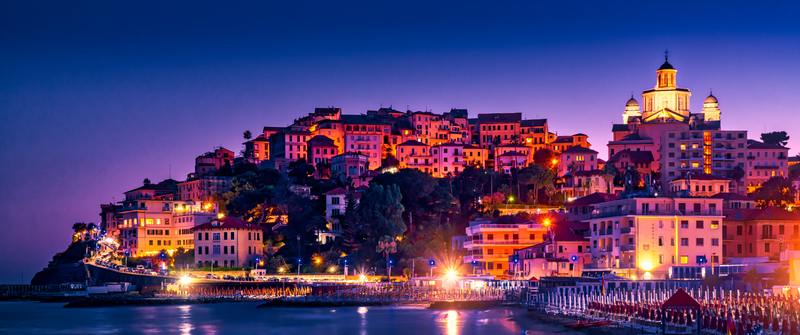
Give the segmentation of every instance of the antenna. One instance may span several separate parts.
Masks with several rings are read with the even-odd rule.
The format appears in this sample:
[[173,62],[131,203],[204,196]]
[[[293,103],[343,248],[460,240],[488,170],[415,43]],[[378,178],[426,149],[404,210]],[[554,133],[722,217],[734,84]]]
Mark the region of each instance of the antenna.
[[669,51],[665,49],[664,53],[665,61],[666,63],[668,60]]

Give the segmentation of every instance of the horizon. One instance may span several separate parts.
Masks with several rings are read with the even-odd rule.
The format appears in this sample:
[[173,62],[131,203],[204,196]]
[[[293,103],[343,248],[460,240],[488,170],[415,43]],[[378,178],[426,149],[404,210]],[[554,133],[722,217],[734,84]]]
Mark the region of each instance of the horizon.
[[[384,106],[402,110],[428,110],[440,114],[454,107],[467,109],[471,118],[481,113],[520,112],[525,119],[547,118],[552,132],[562,135],[585,133],[601,158],[607,159],[607,143],[611,138],[611,124],[620,122],[625,103],[632,93],[641,103],[640,92],[652,88],[665,48],[678,72],[678,85],[692,90],[691,110],[698,113],[710,89],[719,98],[723,130],[747,130],[749,139],[759,140],[761,132],[788,131],[791,157],[800,153],[800,136],[796,112],[800,102],[797,80],[800,75],[800,27],[793,16],[800,4],[786,3],[739,9],[715,2],[677,6],[666,25],[652,24],[664,19],[640,13],[661,13],[663,4],[614,4],[601,8],[567,5],[521,4],[490,8],[471,3],[448,7],[445,3],[414,8],[372,3],[349,9],[326,3],[306,8],[265,4],[251,10],[235,5],[220,8],[203,2],[187,9],[177,4],[129,6],[99,3],[91,4],[55,4],[38,10],[27,4],[2,5],[0,38],[11,51],[0,54],[0,106],[3,115],[0,156],[7,171],[2,175],[1,220],[9,224],[0,244],[0,255],[26,255],[0,258],[0,282],[26,282],[66,245],[73,222],[99,222],[99,204],[122,200],[122,192],[140,186],[142,180],[183,179],[193,169],[195,157],[220,145],[239,153],[245,129],[259,135],[263,126],[285,126],[317,107],[339,106],[344,114],[359,114]],[[718,15],[708,20],[702,13]]]

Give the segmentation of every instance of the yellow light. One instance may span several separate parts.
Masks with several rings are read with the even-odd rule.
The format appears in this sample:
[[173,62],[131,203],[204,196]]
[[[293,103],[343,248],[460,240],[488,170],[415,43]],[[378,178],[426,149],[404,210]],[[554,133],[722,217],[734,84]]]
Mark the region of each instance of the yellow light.
[[336,266],[331,266],[329,267],[328,267],[327,271],[330,273],[335,273],[337,269]]
[[457,270],[450,268],[452,269],[447,269],[445,272],[444,279],[448,281],[454,281],[458,279],[459,275]]
[[194,280],[193,278],[188,275],[184,275],[179,278],[179,284],[182,286],[187,286],[191,284]]
[[362,273],[363,274],[359,274],[358,280],[361,282],[365,282],[367,279],[366,275]]
[[546,227],[550,227],[552,223],[551,219],[549,218],[545,218],[542,223],[543,226]]
[[207,202],[203,204],[203,209],[207,211],[211,210],[213,208],[213,204],[209,202]]
[[528,143],[532,143],[532,138],[526,138],[526,142]]
[[260,261],[259,262],[259,266],[263,266],[264,265],[264,261],[262,260]]
[[508,197],[508,201],[511,202],[515,201],[514,200],[514,196],[512,195]]
[[653,270],[654,269],[654,265],[652,261],[648,259],[644,259],[640,261],[639,266],[640,269],[646,272],[649,272]]
[[284,273],[286,272],[286,268],[282,266],[277,269],[279,273]]
[[217,214],[217,219],[221,219],[225,218],[225,214],[221,212]]
[[551,164],[554,165],[558,164],[559,160],[555,158],[554,157],[551,161]]
[[323,260],[322,261],[322,257],[318,256],[315,256],[313,259],[313,261],[315,265],[319,265],[321,264]]

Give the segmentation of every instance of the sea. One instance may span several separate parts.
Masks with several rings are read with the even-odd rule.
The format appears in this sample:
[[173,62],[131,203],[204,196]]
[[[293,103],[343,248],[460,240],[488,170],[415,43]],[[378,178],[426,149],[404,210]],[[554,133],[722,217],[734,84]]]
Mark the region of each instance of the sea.
[[524,309],[510,308],[496,308],[481,310],[431,310],[422,306],[360,307],[330,308],[257,308],[258,303],[228,303],[160,306],[83,308],[64,308],[62,303],[18,302],[0,302],[0,334],[240,334],[365,335],[369,334],[382,335],[400,334],[409,335],[444,334],[448,335],[551,334],[572,334],[559,326],[540,323],[529,317]]

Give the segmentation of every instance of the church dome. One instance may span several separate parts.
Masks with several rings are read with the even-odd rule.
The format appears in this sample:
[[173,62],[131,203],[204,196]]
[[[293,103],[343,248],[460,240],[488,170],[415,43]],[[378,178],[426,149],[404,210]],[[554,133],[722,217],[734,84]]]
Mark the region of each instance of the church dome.
[[675,69],[665,58],[665,62],[657,69],[660,70],[673,70]]
[[626,107],[631,107],[635,106],[637,107],[639,106],[638,102],[635,98],[631,97],[626,103]]
[[718,99],[712,94],[708,94],[710,95],[706,98],[705,97],[704,103],[718,103]]

